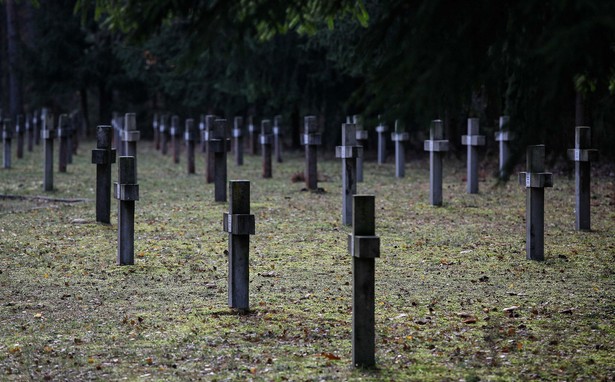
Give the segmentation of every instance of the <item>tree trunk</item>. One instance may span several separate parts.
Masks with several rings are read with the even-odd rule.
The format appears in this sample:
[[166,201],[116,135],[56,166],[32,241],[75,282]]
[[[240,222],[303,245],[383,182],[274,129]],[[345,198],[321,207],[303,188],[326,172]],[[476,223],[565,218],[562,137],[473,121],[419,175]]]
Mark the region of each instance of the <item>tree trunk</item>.
[[584,103],[584,98],[581,92],[577,90],[576,92],[575,103],[575,126],[582,126],[586,125],[586,123],[584,113],[585,106]]
[[17,23],[17,12],[15,0],[6,0],[6,19],[8,42],[7,50],[8,56],[9,93],[9,113],[12,119],[16,120],[17,115],[22,114],[23,110],[22,96],[21,91],[19,63],[19,41]]
[[112,98],[112,92],[108,90],[105,82],[100,82],[98,86],[99,94],[99,120],[101,124],[111,124],[112,114],[111,110]]

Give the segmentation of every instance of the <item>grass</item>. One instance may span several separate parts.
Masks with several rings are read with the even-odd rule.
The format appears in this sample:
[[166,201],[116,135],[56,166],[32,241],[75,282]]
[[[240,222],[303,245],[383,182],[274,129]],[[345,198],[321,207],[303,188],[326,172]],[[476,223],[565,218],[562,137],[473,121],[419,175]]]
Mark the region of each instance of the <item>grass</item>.
[[[444,206],[438,209],[428,204],[428,161],[409,161],[404,179],[394,179],[394,164],[366,163],[365,182],[359,184],[359,193],[375,194],[377,214],[376,233],[381,239],[381,258],[376,260],[376,371],[351,369],[351,267],[345,239],[351,228],[341,225],[341,163],[327,155],[318,162],[325,193],[300,192],[303,184],[291,182],[292,175],[303,170],[302,153],[287,153],[283,164],[274,163],[273,179],[260,178],[260,158],[247,155],[245,165],[237,168],[229,157],[229,179],[251,179],[252,212],[256,217],[256,235],[251,237],[250,270],[251,314],[241,316],[227,307],[227,237],[222,230],[222,214],[229,206],[213,202],[213,185],[205,185],[203,156],[198,156],[197,175],[185,174],[185,157],[179,166],[152,149],[150,141],[139,143],[139,182],[142,198],[136,203],[136,266],[116,267],[116,202],[112,207],[112,227],[95,223],[94,165],[90,163],[91,142],[84,142],[66,174],[55,173],[55,192],[42,193],[41,146],[21,160],[13,159],[13,169],[0,171],[0,194],[88,199],[80,204],[32,199],[0,199],[0,380],[358,380],[476,381],[481,380],[613,380],[615,376],[615,179],[601,172],[592,179],[592,232],[574,232],[574,180],[567,174],[555,173],[555,186],[545,191],[545,262],[525,261],[525,191],[513,182],[499,186],[490,176],[480,183],[480,195],[465,194],[464,163],[445,160]],[[490,158],[482,163],[485,173],[493,171]]]

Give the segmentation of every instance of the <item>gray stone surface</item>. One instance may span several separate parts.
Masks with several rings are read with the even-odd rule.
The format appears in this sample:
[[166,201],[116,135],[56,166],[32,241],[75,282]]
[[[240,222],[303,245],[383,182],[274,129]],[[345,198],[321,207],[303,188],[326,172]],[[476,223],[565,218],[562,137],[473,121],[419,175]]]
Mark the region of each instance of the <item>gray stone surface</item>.
[[485,145],[485,137],[480,135],[479,134],[479,118],[468,118],[467,125],[467,135],[462,135],[462,144],[467,146],[467,193],[475,194],[479,192],[478,166],[479,162],[478,157],[478,146],[482,146]]
[[205,143],[206,159],[206,179],[207,183],[214,183],[215,161],[215,153],[212,147],[213,144],[210,141],[210,136],[214,127],[214,123],[217,117],[213,115],[206,115],[205,120],[204,129],[202,135],[202,139]]
[[591,207],[590,203],[591,193],[591,162],[598,159],[598,152],[594,149],[590,149],[591,145],[591,131],[590,127],[584,126],[577,126],[575,130],[575,148],[567,150],[569,159],[575,162],[575,230],[587,231],[591,230]]
[[67,114],[61,114],[59,118],[57,133],[59,140],[59,172],[63,173],[67,172],[68,159],[69,153],[69,142],[68,140],[70,132],[69,131],[69,122]]
[[15,127],[15,133],[17,136],[17,143],[16,156],[19,160],[23,158],[24,150],[24,144],[25,132],[24,119],[23,115],[17,115],[17,121]]
[[282,116],[277,114],[274,118],[273,126],[274,144],[274,153],[277,163],[283,163],[282,152],[282,130],[281,124]]
[[213,153],[214,171],[214,191],[215,201],[220,202],[227,202],[227,152],[230,151],[230,139],[227,138],[227,123],[226,119],[216,119],[210,132],[208,144],[208,153]]
[[448,151],[448,140],[444,139],[443,121],[439,120],[435,120],[431,122],[430,131],[430,139],[424,142],[424,150],[430,152],[430,187],[429,196],[430,204],[436,206],[442,206],[442,159],[444,152]]
[[396,119],[395,126],[395,131],[391,133],[391,138],[395,145],[395,153],[396,177],[401,178],[405,177],[405,155],[404,142],[409,141],[409,134],[403,130],[400,123]]
[[243,143],[243,117],[237,115],[234,119],[234,123],[232,132],[233,142],[233,151],[235,159],[236,166],[242,166],[244,161],[243,158],[244,154]]
[[508,174],[506,170],[506,166],[510,157],[509,152],[509,141],[513,139],[513,134],[509,130],[509,116],[501,116],[499,119],[499,130],[495,134],[495,139],[499,144],[499,171],[498,175],[500,179],[508,179]]
[[342,125],[342,145],[336,147],[336,157],[342,159],[342,223],[345,225],[352,225],[352,210],[353,196],[357,193],[356,171],[357,171],[356,161],[358,157],[362,155],[363,148],[357,144],[356,135],[356,125],[347,123]]
[[260,142],[261,146],[262,158],[262,178],[272,178],[272,150],[273,138],[271,122],[270,120],[261,120],[261,133],[259,137]]
[[301,139],[301,144],[305,146],[305,167],[304,174],[306,186],[308,190],[314,191],[318,189],[317,170],[317,148],[322,142],[321,134],[318,133],[317,116],[306,116],[304,119],[304,130]]
[[187,174],[195,174],[195,151],[196,139],[197,135],[196,133],[196,129],[194,125],[194,119],[188,118],[190,119],[186,119],[185,124],[184,139],[186,147],[187,165]]
[[125,156],[129,156],[134,157],[135,165],[135,179],[138,179],[136,171],[138,167],[137,154],[137,144],[140,139],[140,133],[137,128],[136,121],[136,113],[126,113],[124,119],[124,128],[121,132],[120,136],[121,138],[121,142]]
[[259,141],[259,135],[256,127],[254,123],[254,119],[251,115],[248,118],[248,123],[249,145],[249,150],[251,155],[257,155],[258,153]]
[[[378,138],[378,151],[377,156],[378,164],[385,164],[387,155],[386,150],[386,142],[385,135],[389,128],[382,122],[380,122],[376,129],[377,134]],[[379,118],[380,120],[380,115]]]
[[112,127],[107,125],[102,125],[97,127],[97,144],[96,148],[92,150],[92,163],[96,164],[96,221],[105,224],[110,224],[111,194],[111,177],[112,163],[115,163],[116,156],[116,152],[112,147]]
[[526,172],[519,173],[519,183],[526,188],[526,258],[531,260],[544,261],[544,188],[553,186],[552,174],[545,172],[545,145],[531,145],[527,147],[526,164]]
[[134,265],[134,225],[135,201],[139,200],[139,187],[136,181],[136,164],[134,157],[122,156],[119,158],[118,171],[118,182],[115,183],[115,189],[114,196],[118,201],[118,232],[117,265]]
[[173,161],[176,165],[180,163],[181,147],[181,135],[182,133],[180,123],[180,119],[178,115],[174,115],[171,120],[170,137],[171,135],[171,145],[173,149]]
[[255,220],[254,215],[250,214],[250,182],[246,180],[235,180],[229,182],[229,191],[230,195],[229,212],[223,214],[223,230],[229,234],[228,284],[228,303],[229,307],[242,310],[249,310],[249,235],[255,234]]
[[53,173],[54,142],[55,136],[55,131],[53,122],[54,118],[52,114],[44,110],[41,116],[41,138],[44,143],[44,159],[43,168],[44,172],[43,187],[44,191],[52,191],[54,186]]
[[354,115],[352,119],[353,122],[356,126],[356,135],[357,145],[364,147],[356,161],[357,167],[356,176],[357,182],[363,182],[363,171],[364,153],[368,139],[368,131],[364,129],[362,119],[360,115]]

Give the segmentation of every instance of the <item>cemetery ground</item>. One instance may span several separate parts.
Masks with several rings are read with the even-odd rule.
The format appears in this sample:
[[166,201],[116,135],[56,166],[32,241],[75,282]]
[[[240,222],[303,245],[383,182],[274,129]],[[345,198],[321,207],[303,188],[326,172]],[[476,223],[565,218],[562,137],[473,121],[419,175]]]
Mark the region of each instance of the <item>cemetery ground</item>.
[[146,141],[139,143],[138,178],[142,198],[135,205],[135,266],[116,266],[117,202],[113,200],[111,226],[95,224],[95,166],[89,162],[93,142],[83,142],[67,173],[54,173],[55,192],[42,192],[42,147],[13,162],[13,169],[0,171],[0,272],[0,380],[119,380],[406,380],[614,380],[615,374],[615,181],[611,170],[598,162],[592,168],[592,232],[574,232],[574,178],[553,167],[554,187],[545,191],[545,262],[525,260],[525,189],[514,181],[498,186],[492,175],[498,158],[481,159],[484,177],[477,195],[465,194],[465,161],[448,158],[444,164],[444,207],[431,207],[428,202],[429,176],[427,153],[407,163],[405,179],[395,179],[393,161],[379,167],[373,160],[365,163],[365,182],[358,184],[358,192],[376,195],[376,234],[381,238],[381,256],[376,262],[376,370],[356,370],[351,367],[351,258],[347,251],[348,227],[341,225],[341,162],[330,153],[318,159],[321,193],[302,192],[303,183],[291,183],[293,175],[303,170],[303,153],[285,153],[284,164],[273,163],[273,179],[261,179],[261,157],[245,155],[245,166],[238,167],[228,158],[229,179],[251,179],[251,212],[256,216],[256,235],[250,237],[250,314],[240,314],[227,308],[227,234],[222,231],[222,215],[229,205],[214,202],[213,184],[205,184],[203,155],[198,156],[196,175],[186,175],[185,162],[173,164],[172,155],[162,156]]

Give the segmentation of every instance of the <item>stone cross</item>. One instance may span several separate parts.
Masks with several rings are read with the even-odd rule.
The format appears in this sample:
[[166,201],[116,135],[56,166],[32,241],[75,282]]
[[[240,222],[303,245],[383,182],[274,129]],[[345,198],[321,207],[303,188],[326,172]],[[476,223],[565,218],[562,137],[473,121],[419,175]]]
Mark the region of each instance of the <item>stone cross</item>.
[[156,112],[153,116],[152,127],[153,131],[154,143],[153,141],[154,147],[157,150],[161,149],[160,148],[160,142],[159,121],[159,117],[157,113]]
[[259,144],[257,132],[253,122],[253,117],[249,115],[248,120],[248,124],[249,142],[250,154],[255,155],[259,154],[258,153],[258,144]]
[[304,132],[301,138],[301,144],[305,146],[305,170],[304,177],[305,175],[306,188],[311,191],[315,191],[318,189],[317,180],[317,148],[322,142],[322,137],[320,133],[318,133],[318,129],[316,116],[306,116],[304,119]]
[[353,196],[357,193],[356,170],[357,172],[356,160],[362,155],[363,147],[357,145],[356,134],[356,124],[342,124],[342,145],[336,147],[336,157],[342,159],[342,223],[345,225],[352,225],[352,210]]
[[170,133],[173,151],[173,162],[177,164],[180,163],[180,143],[181,135],[180,120],[178,115],[174,115],[171,120],[171,124]]
[[591,145],[591,131],[590,127],[584,126],[577,126],[575,130],[575,149],[568,149],[568,159],[575,161],[575,200],[576,204],[575,223],[575,230],[591,230],[590,198],[591,170],[591,162],[598,159],[598,151],[594,149],[590,149]]
[[507,179],[508,175],[506,172],[506,165],[509,159],[509,142],[514,138],[512,132],[509,131],[509,116],[501,116],[499,119],[499,131],[495,131],[495,140],[499,142],[499,172],[498,174],[500,179]]
[[116,159],[116,150],[112,149],[112,126],[101,125],[97,127],[97,148],[92,150],[92,163],[96,165],[96,221],[101,223],[110,224],[111,194],[111,168]]
[[[363,126],[361,118],[359,115],[353,115],[353,122],[356,126],[356,136],[357,144],[365,149],[368,138],[368,131],[363,129]],[[356,158],[357,164],[357,182],[363,182],[363,170],[364,154],[364,150],[361,150],[360,156]]]
[[71,115],[67,115],[67,148],[68,146],[67,155],[67,164],[73,164],[73,155],[76,151],[77,141],[77,133],[76,135],[77,130],[75,126],[76,121],[76,117]]
[[160,147],[162,155],[166,155],[168,151],[168,129],[167,125],[168,121],[168,115],[162,115],[160,119],[159,131]]
[[395,144],[395,153],[396,175],[397,178],[403,178],[405,175],[405,159],[404,142],[409,140],[409,133],[405,132],[398,121],[396,119],[395,124],[395,131],[391,135],[392,140]]
[[136,121],[136,113],[126,113],[124,121],[124,128],[121,133],[121,136],[123,151],[126,156],[134,157],[135,165],[135,179],[137,179],[137,143],[140,139],[140,132],[137,128]]
[[261,133],[259,137],[261,146],[262,158],[262,178],[272,178],[272,146],[273,140],[271,122],[270,120],[261,120]]
[[230,139],[227,138],[227,123],[226,119],[215,119],[212,127],[209,133],[208,148],[208,154],[211,153],[213,157],[213,169],[215,202],[227,202],[227,154],[230,150]]
[[354,367],[369,368],[375,366],[375,258],[380,257],[380,239],[375,234],[375,197],[371,195],[354,195],[353,200],[353,233],[348,235],[348,249],[352,257],[353,290],[352,303],[352,363]]
[[139,187],[136,180],[136,163],[134,157],[124,156],[119,157],[118,174],[118,181],[114,184],[115,188],[114,196],[118,201],[118,238],[117,261],[117,265],[134,265],[134,225],[135,201],[139,200]]
[[206,115],[202,114],[201,113],[198,127],[199,133],[199,140],[201,144],[201,152],[204,153],[206,152],[206,146],[205,133]]
[[273,128],[274,142],[274,150],[277,163],[282,163],[283,161],[281,153],[282,149],[281,130],[281,122],[282,116],[277,114],[274,118]]
[[249,235],[255,235],[255,218],[253,214],[250,214],[250,182],[246,180],[235,180],[229,182],[229,191],[230,195],[229,212],[223,214],[223,230],[229,234],[228,245],[228,303],[229,307],[245,311],[249,311]]
[[215,154],[211,147],[209,142],[212,129],[213,130],[216,117],[213,115],[206,115],[205,118],[204,130],[202,132],[202,139],[205,143],[206,159],[206,183],[214,183],[214,175],[215,167],[214,163],[215,159]]
[[528,260],[544,261],[544,188],[553,186],[552,174],[545,172],[545,145],[531,145],[527,147],[526,172],[519,172],[519,184],[526,187],[526,256]]
[[121,157],[123,154],[123,150],[121,146],[121,132],[122,128],[120,124],[121,122],[120,123],[121,118],[118,112],[113,112],[112,115],[112,126],[114,130],[113,146]]
[[32,152],[33,151],[34,141],[34,131],[32,121],[32,116],[28,113],[27,115],[26,113],[25,124],[25,128],[27,139],[27,148],[28,152]]
[[478,146],[482,146],[485,145],[485,136],[479,135],[479,118],[468,118],[467,125],[467,130],[468,134],[462,136],[462,145],[467,145],[467,193],[474,194],[478,193],[479,186],[478,179]]
[[19,159],[23,158],[24,148],[24,136],[25,132],[24,119],[23,115],[18,115],[17,118],[17,122],[15,127],[15,131],[17,135],[17,144],[16,157]]
[[184,141],[185,141],[187,157],[187,174],[195,174],[195,150],[196,136],[196,132],[194,124],[194,119],[190,118],[185,121]]
[[52,114],[48,112],[45,108],[41,114],[41,138],[44,142],[44,174],[43,187],[44,191],[53,191],[53,164],[55,131],[53,123],[54,119]]
[[232,130],[233,144],[233,150],[235,158],[236,165],[239,166],[243,165],[243,117],[237,115],[234,119],[234,125]]
[[67,168],[69,152],[69,143],[68,139],[70,132],[69,122],[67,114],[61,114],[59,118],[57,133],[59,140],[59,173],[67,173]]
[[430,152],[430,192],[429,197],[431,205],[438,206],[442,206],[442,159],[444,152],[448,151],[449,147],[449,140],[444,140],[443,123],[441,120],[433,120],[430,129],[430,139],[425,141],[424,142],[424,150]]
[[39,111],[35,110],[33,114],[32,122],[33,126],[34,144],[38,146],[40,143],[41,135],[39,127],[42,122],[39,125]]
[[10,119],[3,119],[2,122],[3,127],[2,128],[3,150],[3,168],[7,169],[11,168],[11,153],[12,149],[11,144],[12,142],[13,132]]
[[[380,122],[378,126],[376,127],[376,131],[378,135],[378,150],[377,154],[378,164],[384,164],[386,161],[386,143],[385,134],[388,130],[388,127],[384,123]],[[379,118],[380,120],[380,115]]]

